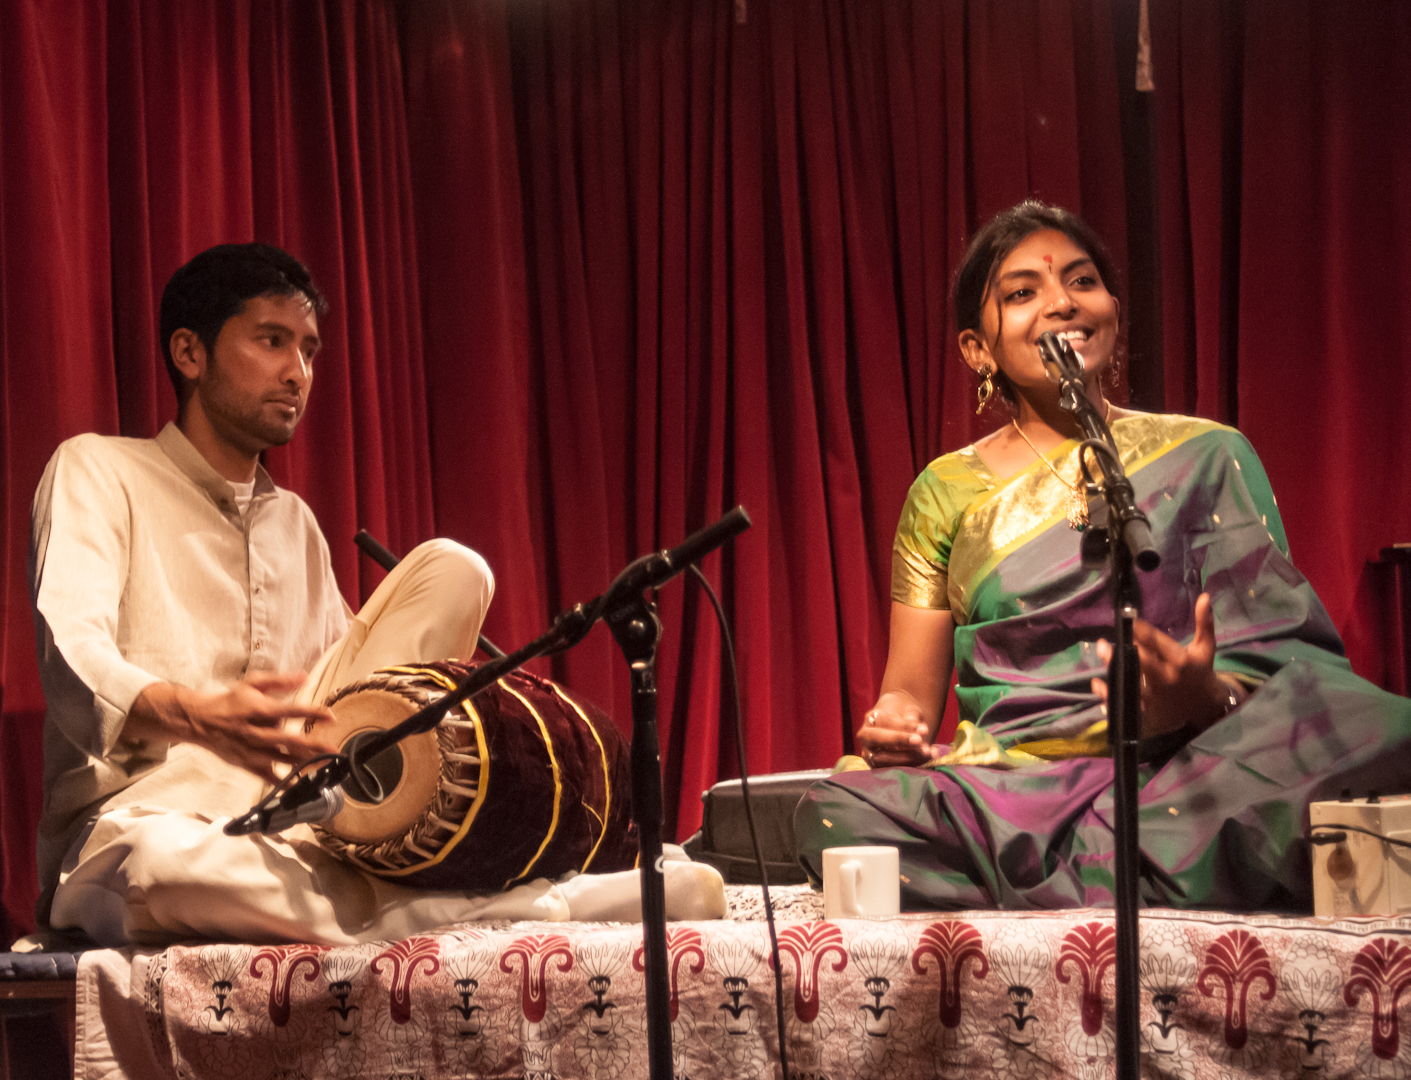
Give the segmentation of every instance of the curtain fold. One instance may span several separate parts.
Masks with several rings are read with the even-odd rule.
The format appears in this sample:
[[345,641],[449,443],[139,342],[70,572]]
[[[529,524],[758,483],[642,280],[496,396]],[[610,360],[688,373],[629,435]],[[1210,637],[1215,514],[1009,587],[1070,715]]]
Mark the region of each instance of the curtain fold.
[[33,832],[38,815],[42,712],[25,575],[30,499],[45,463],[59,441],[83,431],[150,437],[175,413],[175,400],[157,342],[157,300],[171,271],[203,248],[224,241],[267,240],[300,254],[331,301],[311,404],[294,444],[268,454],[271,473],[310,502],[327,536],[342,589],[355,606],[382,575],[359,558],[350,537],[363,524],[400,551],[432,535],[434,526],[401,58],[393,10],[381,2],[315,5],[269,0],[73,5],[50,0],[5,0],[0,6],[0,450],[3,454],[3,711],[0,720],[3,899],[15,928],[28,928],[36,889]]
[[1377,605],[1393,598],[1364,595],[1379,547],[1411,541],[1411,350],[1411,269],[1405,257],[1411,246],[1411,144],[1402,134],[1411,129],[1411,9],[1404,4],[1328,5],[1302,0],[1289,4],[1250,2],[1245,32],[1242,205],[1239,245],[1239,421],[1269,467],[1298,566],[1310,578],[1345,637],[1357,671],[1385,685],[1386,645],[1377,626]]
[[105,111],[106,27],[100,7],[21,0],[0,5],[0,306],[0,511],[3,515],[0,604],[0,764],[0,854],[5,908],[17,932],[30,927],[35,893],[34,832],[39,817],[43,702],[38,683],[26,578],[30,503],[48,455],[62,436],[86,430],[117,431],[118,416],[108,255],[110,216],[107,183],[108,118]]
[[1238,424],[1259,452],[1278,496],[1295,563],[1313,584],[1344,637],[1355,671],[1388,686],[1387,655],[1381,622],[1391,598],[1367,561],[1382,547],[1411,540],[1411,440],[1406,436],[1411,390],[1406,345],[1411,306],[1404,298],[1411,279],[1404,257],[1411,239],[1411,145],[1401,135],[1411,123],[1411,73],[1404,60],[1411,43],[1411,7],[1389,1],[1350,5],[1278,0],[1180,0],[1151,7],[1158,141],[1166,408]]
[[[505,413],[477,476],[487,498],[455,501],[437,487],[438,528],[483,548],[500,575],[489,631],[514,642],[540,630],[553,610],[596,594],[629,558],[672,543],[740,502],[755,525],[706,567],[723,589],[737,636],[751,769],[765,771],[828,764],[848,747],[853,719],[872,701],[885,659],[891,534],[908,484],[929,459],[984,432],[995,419],[977,419],[947,310],[948,284],[966,236],[977,220],[1031,193],[1083,210],[1123,254],[1125,215],[1111,18],[1107,3],[963,2],[874,5],[798,0],[750,5],[743,25],[731,3],[648,5],[627,0],[533,6],[441,2],[403,9],[429,385],[453,386]],[[699,792],[738,766],[721,722],[719,636],[691,584],[662,589],[661,723],[670,811],[682,836],[700,821]],[[628,722],[626,671],[602,629],[551,670]],[[433,400],[430,418],[438,486],[463,440],[456,411]],[[483,251],[485,259],[448,263],[448,251]]]
[[1205,0],[1179,0],[1150,7],[1153,70],[1162,72],[1156,86],[1157,153],[1165,404],[1168,411],[1206,416],[1233,425],[1240,422],[1237,371],[1242,148],[1244,7]]

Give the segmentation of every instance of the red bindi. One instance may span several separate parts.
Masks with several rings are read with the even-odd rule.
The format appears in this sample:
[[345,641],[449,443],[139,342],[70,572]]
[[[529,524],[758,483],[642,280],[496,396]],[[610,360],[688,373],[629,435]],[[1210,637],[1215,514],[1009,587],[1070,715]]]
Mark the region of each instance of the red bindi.
[[1053,260],[1051,255],[1046,254],[1042,258],[1046,263],[1051,265]]

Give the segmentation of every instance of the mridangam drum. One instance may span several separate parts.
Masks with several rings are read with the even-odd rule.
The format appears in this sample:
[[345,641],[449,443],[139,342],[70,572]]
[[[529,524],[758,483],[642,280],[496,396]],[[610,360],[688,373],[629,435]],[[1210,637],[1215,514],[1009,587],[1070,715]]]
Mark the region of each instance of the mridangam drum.
[[[316,831],[323,846],[377,876],[415,887],[491,891],[539,877],[556,878],[569,871],[615,871],[633,867],[637,851],[636,829],[630,822],[628,747],[613,722],[595,707],[574,699],[553,682],[518,670],[448,712],[436,730],[412,736],[367,763],[384,790],[381,801],[354,781],[345,782],[346,807]],[[440,660],[430,664],[388,668],[339,691],[329,703],[336,719],[331,738],[344,750],[401,721],[455,687],[474,665]]]

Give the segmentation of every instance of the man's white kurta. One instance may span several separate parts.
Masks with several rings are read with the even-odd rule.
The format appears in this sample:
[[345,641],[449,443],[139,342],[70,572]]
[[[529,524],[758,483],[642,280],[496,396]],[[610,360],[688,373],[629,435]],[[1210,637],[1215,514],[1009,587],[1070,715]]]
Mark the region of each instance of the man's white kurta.
[[195,746],[128,739],[121,732],[131,704],[146,686],[161,681],[201,689],[229,686],[254,671],[306,671],[348,628],[351,613],[339,592],[324,539],[308,506],[297,495],[275,486],[263,468],[257,468],[253,501],[242,517],[232,489],[173,423],[153,440],[81,435],[60,445],[45,471],[34,501],[30,575],[42,685],[46,698],[44,805],[38,852],[44,912],[65,854],[83,827],[99,810],[141,802],[217,814],[242,812],[260,794],[260,780]]

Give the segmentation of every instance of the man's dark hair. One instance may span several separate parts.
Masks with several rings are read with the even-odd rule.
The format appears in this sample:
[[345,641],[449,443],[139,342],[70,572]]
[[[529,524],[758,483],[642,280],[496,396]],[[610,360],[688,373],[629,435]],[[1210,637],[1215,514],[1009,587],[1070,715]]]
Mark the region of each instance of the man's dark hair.
[[[1114,296],[1118,295],[1117,271],[1112,257],[1098,234],[1080,217],[1065,209],[1033,199],[1028,199],[996,215],[973,236],[957,271],[953,293],[953,304],[959,330],[972,330],[981,334],[984,298],[1005,259],[1026,238],[1036,232],[1051,230],[1062,233],[1091,258],[1107,290]],[[1014,390],[1002,372],[996,370],[992,376],[1001,397],[1011,405],[1016,404]],[[1109,369],[1110,376],[1115,377],[1120,353]]]
[[180,328],[194,332],[210,356],[214,353],[215,342],[226,321],[242,312],[246,301],[259,296],[287,297],[303,294],[319,316],[327,311],[327,302],[312,280],[309,270],[297,258],[272,245],[256,243],[217,245],[195,256],[172,275],[163,292],[160,308],[160,337],[163,356],[179,402],[183,406],[191,391],[191,384],[174,365],[170,349],[171,336]]

